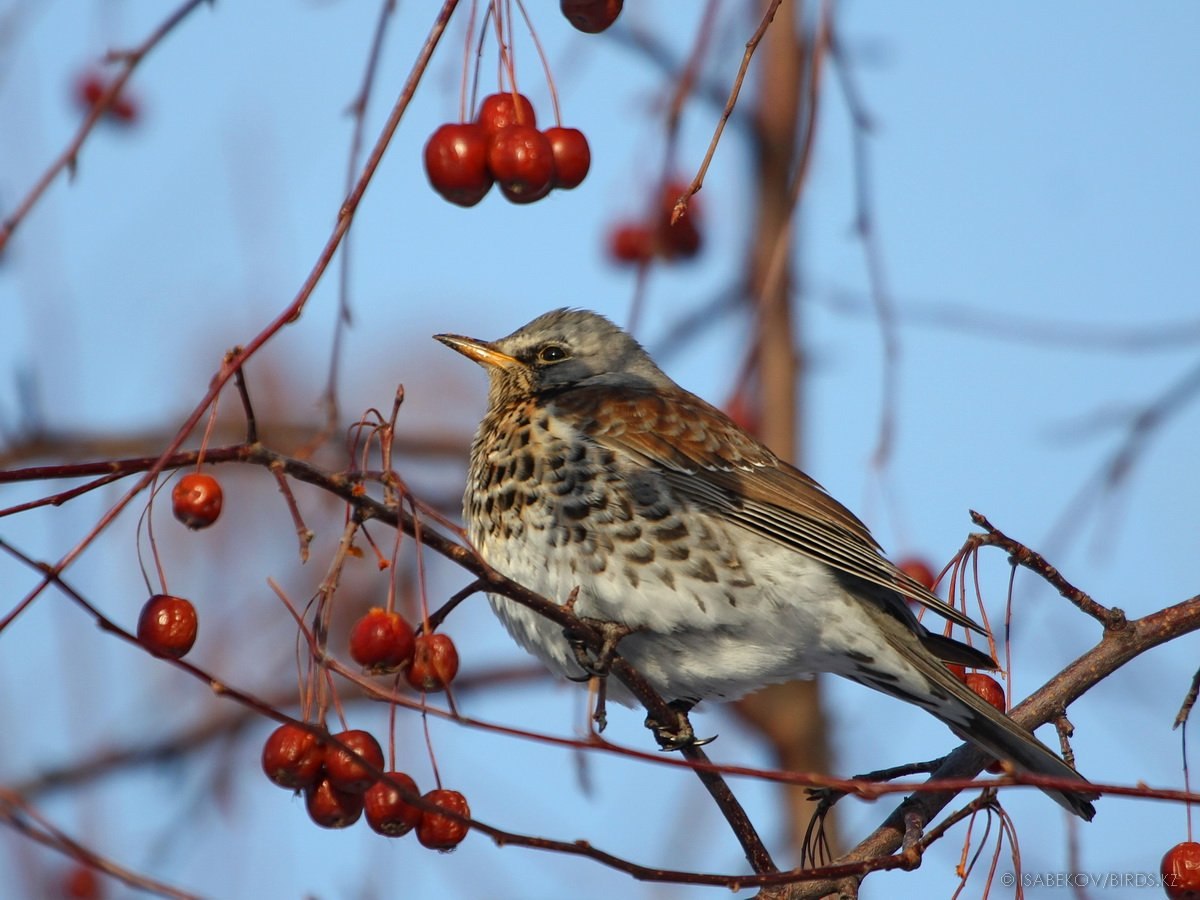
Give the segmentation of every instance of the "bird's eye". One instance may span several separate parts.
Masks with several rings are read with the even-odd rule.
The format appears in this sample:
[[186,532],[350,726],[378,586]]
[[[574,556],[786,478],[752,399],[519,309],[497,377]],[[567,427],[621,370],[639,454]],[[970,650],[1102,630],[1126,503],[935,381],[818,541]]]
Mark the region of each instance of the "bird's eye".
[[565,348],[556,344],[550,344],[539,349],[537,355],[538,360],[543,363],[552,363],[564,360],[568,358],[568,354]]

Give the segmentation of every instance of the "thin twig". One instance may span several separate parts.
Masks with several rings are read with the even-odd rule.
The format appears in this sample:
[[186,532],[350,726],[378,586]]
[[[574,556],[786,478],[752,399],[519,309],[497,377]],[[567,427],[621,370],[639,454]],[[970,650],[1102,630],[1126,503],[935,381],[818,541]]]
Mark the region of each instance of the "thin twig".
[[771,0],[757,29],[747,42],[740,66],[700,167],[686,190],[675,203],[671,220],[673,224],[685,213],[689,199],[700,190],[726,125],[737,103],[738,97],[752,58],[773,20],[782,0]]
[[307,562],[309,557],[309,548],[315,536],[314,532],[306,526],[293,493],[283,473],[279,471],[277,467],[271,466],[270,470],[284,499],[295,528],[299,543],[299,556],[302,564]]
[[[234,378],[235,386],[241,402],[246,421],[246,434],[245,441],[250,444],[258,442],[258,431],[256,418],[246,382],[243,369],[239,366],[234,371]],[[236,348],[227,355],[228,359],[237,354]]]
[[65,170],[74,170],[80,150],[96,124],[110,108],[145,56],[150,52],[193,11],[205,2],[212,4],[214,0],[187,0],[164,20],[143,42],[131,50],[110,54],[110,58],[119,59],[123,64],[121,71],[92,106],[75,135],[64,150],[38,179],[10,216],[0,224],[0,251],[2,251],[15,231],[52,183]]
[[114,878],[135,889],[179,900],[198,900],[198,896],[179,889],[122,866],[99,854],[66,835],[43,816],[30,804],[14,792],[0,786],[0,820],[36,842],[50,848]]
[[1200,668],[1193,675],[1191,684],[1173,724],[1173,730],[1178,728],[1186,723],[1200,693]]
[[1124,627],[1126,620],[1124,612],[1117,608],[1107,608],[1098,603],[1087,594],[1067,581],[1056,568],[1037,552],[1014,540],[998,530],[981,514],[972,509],[970,516],[975,524],[985,529],[987,534],[976,536],[980,543],[999,547],[1008,552],[1013,562],[1036,573],[1084,613],[1094,618],[1110,631]]
[[[141,492],[154,482],[169,460],[179,449],[231,377],[270,339],[284,327],[298,319],[349,228],[362,197],[373,177],[425,70],[458,0],[445,0],[405,84],[352,192],[343,203],[333,231],[309,274],[288,306],[224,365],[155,464],[106,512],[86,535],[49,568],[42,580],[28,595],[30,599],[37,596],[78,558]],[[179,18],[202,0],[194,0],[175,15]]]
[[1084,482],[1051,529],[1052,534],[1063,533],[1080,519],[1083,510],[1094,503],[1097,498],[1115,492],[1125,481],[1146,450],[1150,441],[1172,417],[1176,416],[1200,395],[1200,362],[1190,368],[1157,397],[1131,418],[1119,445]]

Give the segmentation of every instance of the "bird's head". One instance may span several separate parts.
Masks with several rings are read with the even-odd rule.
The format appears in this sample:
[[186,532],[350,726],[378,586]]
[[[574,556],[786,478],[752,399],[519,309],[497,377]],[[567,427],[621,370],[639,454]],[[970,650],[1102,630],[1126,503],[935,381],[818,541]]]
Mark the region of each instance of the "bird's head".
[[674,384],[654,363],[635,339],[601,315],[583,310],[560,309],[542,315],[505,337],[490,342],[453,334],[434,335],[437,340],[484,366],[490,375],[489,405],[493,407],[515,399],[582,386],[601,385],[634,388],[669,388]]

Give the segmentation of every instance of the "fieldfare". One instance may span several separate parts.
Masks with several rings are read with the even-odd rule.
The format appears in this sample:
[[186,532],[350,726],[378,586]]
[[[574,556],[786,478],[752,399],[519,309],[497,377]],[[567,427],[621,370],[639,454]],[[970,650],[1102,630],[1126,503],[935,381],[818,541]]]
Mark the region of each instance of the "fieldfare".
[[[1079,791],[1046,791],[1065,808],[1087,820],[1095,814],[1086,780],[1034,736],[967,688],[944,664],[997,668],[990,656],[964,643],[929,631],[915,617],[904,600],[912,599],[962,627],[983,632],[972,620],[902,573],[883,554],[864,524],[808,476],[779,458],[720,411],[671,381],[632,337],[597,313],[563,309],[544,314],[505,338],[491,342],[445,333],[436,339],[485,367],[489,376],[488,407],[472,445],[463,512],[471,541],[491,567],[559,603],[575,591],[575,614],[628,627],[618,651],[669,701],[729,700],[769,684],[820,672],[834,673],[921,707],[966,739],[1019,770],[1081,782]],[[491,595],[490,604],[518,643],[556,671],[575,678],[586,675],[561,627],[503,596]],[[617,684],[609,695],[629,703]]]

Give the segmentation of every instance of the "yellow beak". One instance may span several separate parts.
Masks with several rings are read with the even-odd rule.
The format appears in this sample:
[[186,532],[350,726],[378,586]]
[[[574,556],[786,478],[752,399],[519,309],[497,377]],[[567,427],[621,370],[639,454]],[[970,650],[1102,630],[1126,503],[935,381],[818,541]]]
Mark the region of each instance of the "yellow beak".
[[525,365],[518,360],[493,348],[490,343],[460,335],[448,334],[438,334],[433,337],[445,345],[484,366],[491,367],[507,368],[512,366]]

